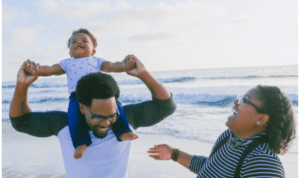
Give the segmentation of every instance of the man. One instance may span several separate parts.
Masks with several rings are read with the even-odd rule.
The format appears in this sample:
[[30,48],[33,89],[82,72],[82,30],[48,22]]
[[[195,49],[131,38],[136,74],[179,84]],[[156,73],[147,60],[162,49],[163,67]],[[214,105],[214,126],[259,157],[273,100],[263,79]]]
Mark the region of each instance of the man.
[[[142,64],[135,56],[132,55],[124,61],[135,60],[135,68],[130,71],[126,70],[127,74],[137,77],[144,82],[151,92],[153,100],[137,104],[124,106],[123,108],[117,105],[118,91],[118,87],[112,77],[106,74],[91,74],[83,78],[77,83],[83,87],[78,86],[76,90],[81,112],[85,118],[86,126],[90,128],[89,132],[92,140],[92,143],[84,154],[83,158],[79,160],[75,160],[73,156],[74,150],[68,128],[67,117],[67,113],[63,112],[53,111],[43,113],[41,112],[31,112],[27,101],[28,89],[31,84],[38,78],[39,65],[32,63],[35,72],[34,76],[27,75],[24,70],[26,63],[23,64],[18,73],[17,82],[9,113],[13,127],[18,131],[26,133],[34,136],[43,137],[54,135],[58,137],[60,142],[67,176],[71,178],[76,177],[84,178],[95,177],[129,177],[129,160],[131,149],[131,141],[126,141],[118,142],[111,129],[112,124],[115,122],[115,116],[119,113],[125,115],[130,125],[135,129],[144,126],[144,127],[153,125],[159,122],[174,112],[176,108],[175,103],[169,91],[155,79],[151,75]],[[93,93],[85,90],[90,87],[94,87]],[[116,93],[103,96],[99,96],[106,92],[111,93]],[[83,101],[89,98],[90,96],[90,101]],[[100,80],[102,82],[94,82]]]

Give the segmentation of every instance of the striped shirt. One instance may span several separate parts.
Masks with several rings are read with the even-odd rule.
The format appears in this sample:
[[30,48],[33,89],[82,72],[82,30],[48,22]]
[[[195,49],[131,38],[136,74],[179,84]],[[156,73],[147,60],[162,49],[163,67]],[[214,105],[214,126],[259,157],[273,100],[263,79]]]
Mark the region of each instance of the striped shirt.
[[[229,136],[229,140],[218,149],[210,158],[202,156],[193,156],[190,163],[189,168],[191,171],[197,174],[197,178],[204,177],[234,177],[234,173],[242,154],[245,149],[254,139],[267,134],[265,133],[261,133],[250,138],[246,140],[239,138],[235,138],[232,132],[228,129],[220,135],[215,144],[214,147],[222,140]],[[268,143],[264,143],[259,145],[252,151],[246,156],[242,164],[240,173],[240,177],[285,177],[284,169],[280,160],[278,156],[273,152]]]

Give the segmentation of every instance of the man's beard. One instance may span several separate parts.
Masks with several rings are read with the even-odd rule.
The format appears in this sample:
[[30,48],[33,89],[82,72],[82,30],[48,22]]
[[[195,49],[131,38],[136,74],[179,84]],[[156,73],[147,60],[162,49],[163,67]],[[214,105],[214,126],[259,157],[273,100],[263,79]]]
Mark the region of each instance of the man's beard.
[[111,128],[112,124],[112,122],[108,127],[108,130],[104,133],[99,133],[97,129],[97,128],[101,127],[99,128],[107,128],[107,127],[98,126],[96,125],[92,127],[92,129],[94,136],[96,136],[98,138],[102,138],[106,137],[109,129]]

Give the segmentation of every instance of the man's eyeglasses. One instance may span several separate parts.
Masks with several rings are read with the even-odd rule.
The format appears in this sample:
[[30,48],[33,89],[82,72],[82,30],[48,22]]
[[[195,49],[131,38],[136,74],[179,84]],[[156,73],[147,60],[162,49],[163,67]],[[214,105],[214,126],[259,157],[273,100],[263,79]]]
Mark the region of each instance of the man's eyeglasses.
[[236,101],[238,105],[239,103],[239,105],[243,103],[245,100],[245,102],[250,104],[251,105],[260,113],[265,113],[265,111],[254,104],[255,103],[250,102],[248,98],[243,96],[237,96]]
[[114,120],[118,117],[120,116],[119,111],[117,106],[116,113],[114,116],[109,117],[101,116],[95,117],[93,118],[90,112],[85,105],[85,109],[88,111],[89,115],[92,119],[92,120],[96,122],[103,121],[106,119],[110,120],[108,121],[113,121]]

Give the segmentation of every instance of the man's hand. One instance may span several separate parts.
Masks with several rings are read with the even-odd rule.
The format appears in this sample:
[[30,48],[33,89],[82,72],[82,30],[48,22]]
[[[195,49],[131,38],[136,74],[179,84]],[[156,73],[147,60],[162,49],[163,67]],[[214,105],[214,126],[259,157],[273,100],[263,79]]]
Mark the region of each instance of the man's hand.
[[125,65],[125,70],[127,74],[137,77],[139,77],[146,72],[146,70],[144,66],[140,61],[140,60],[133,55],[128,55],[123,61]]
[[157,160],[170,160],[172,156],[172,154],[173,148],[168,145],[164,144],[162,145],[154,145],[154,147],[148,149],[150,150],[147,151],[149,154],[150,152],[149,157],[151,157]]
[[[17,77],[17,82],[23,84],[28,87],[38,78],[39,74],[39,68],[40,66],[28,60],[24,62],[18,72]],[[27,71],[26,68],[31,70],[28,71],[30,72],[25,72]]]

